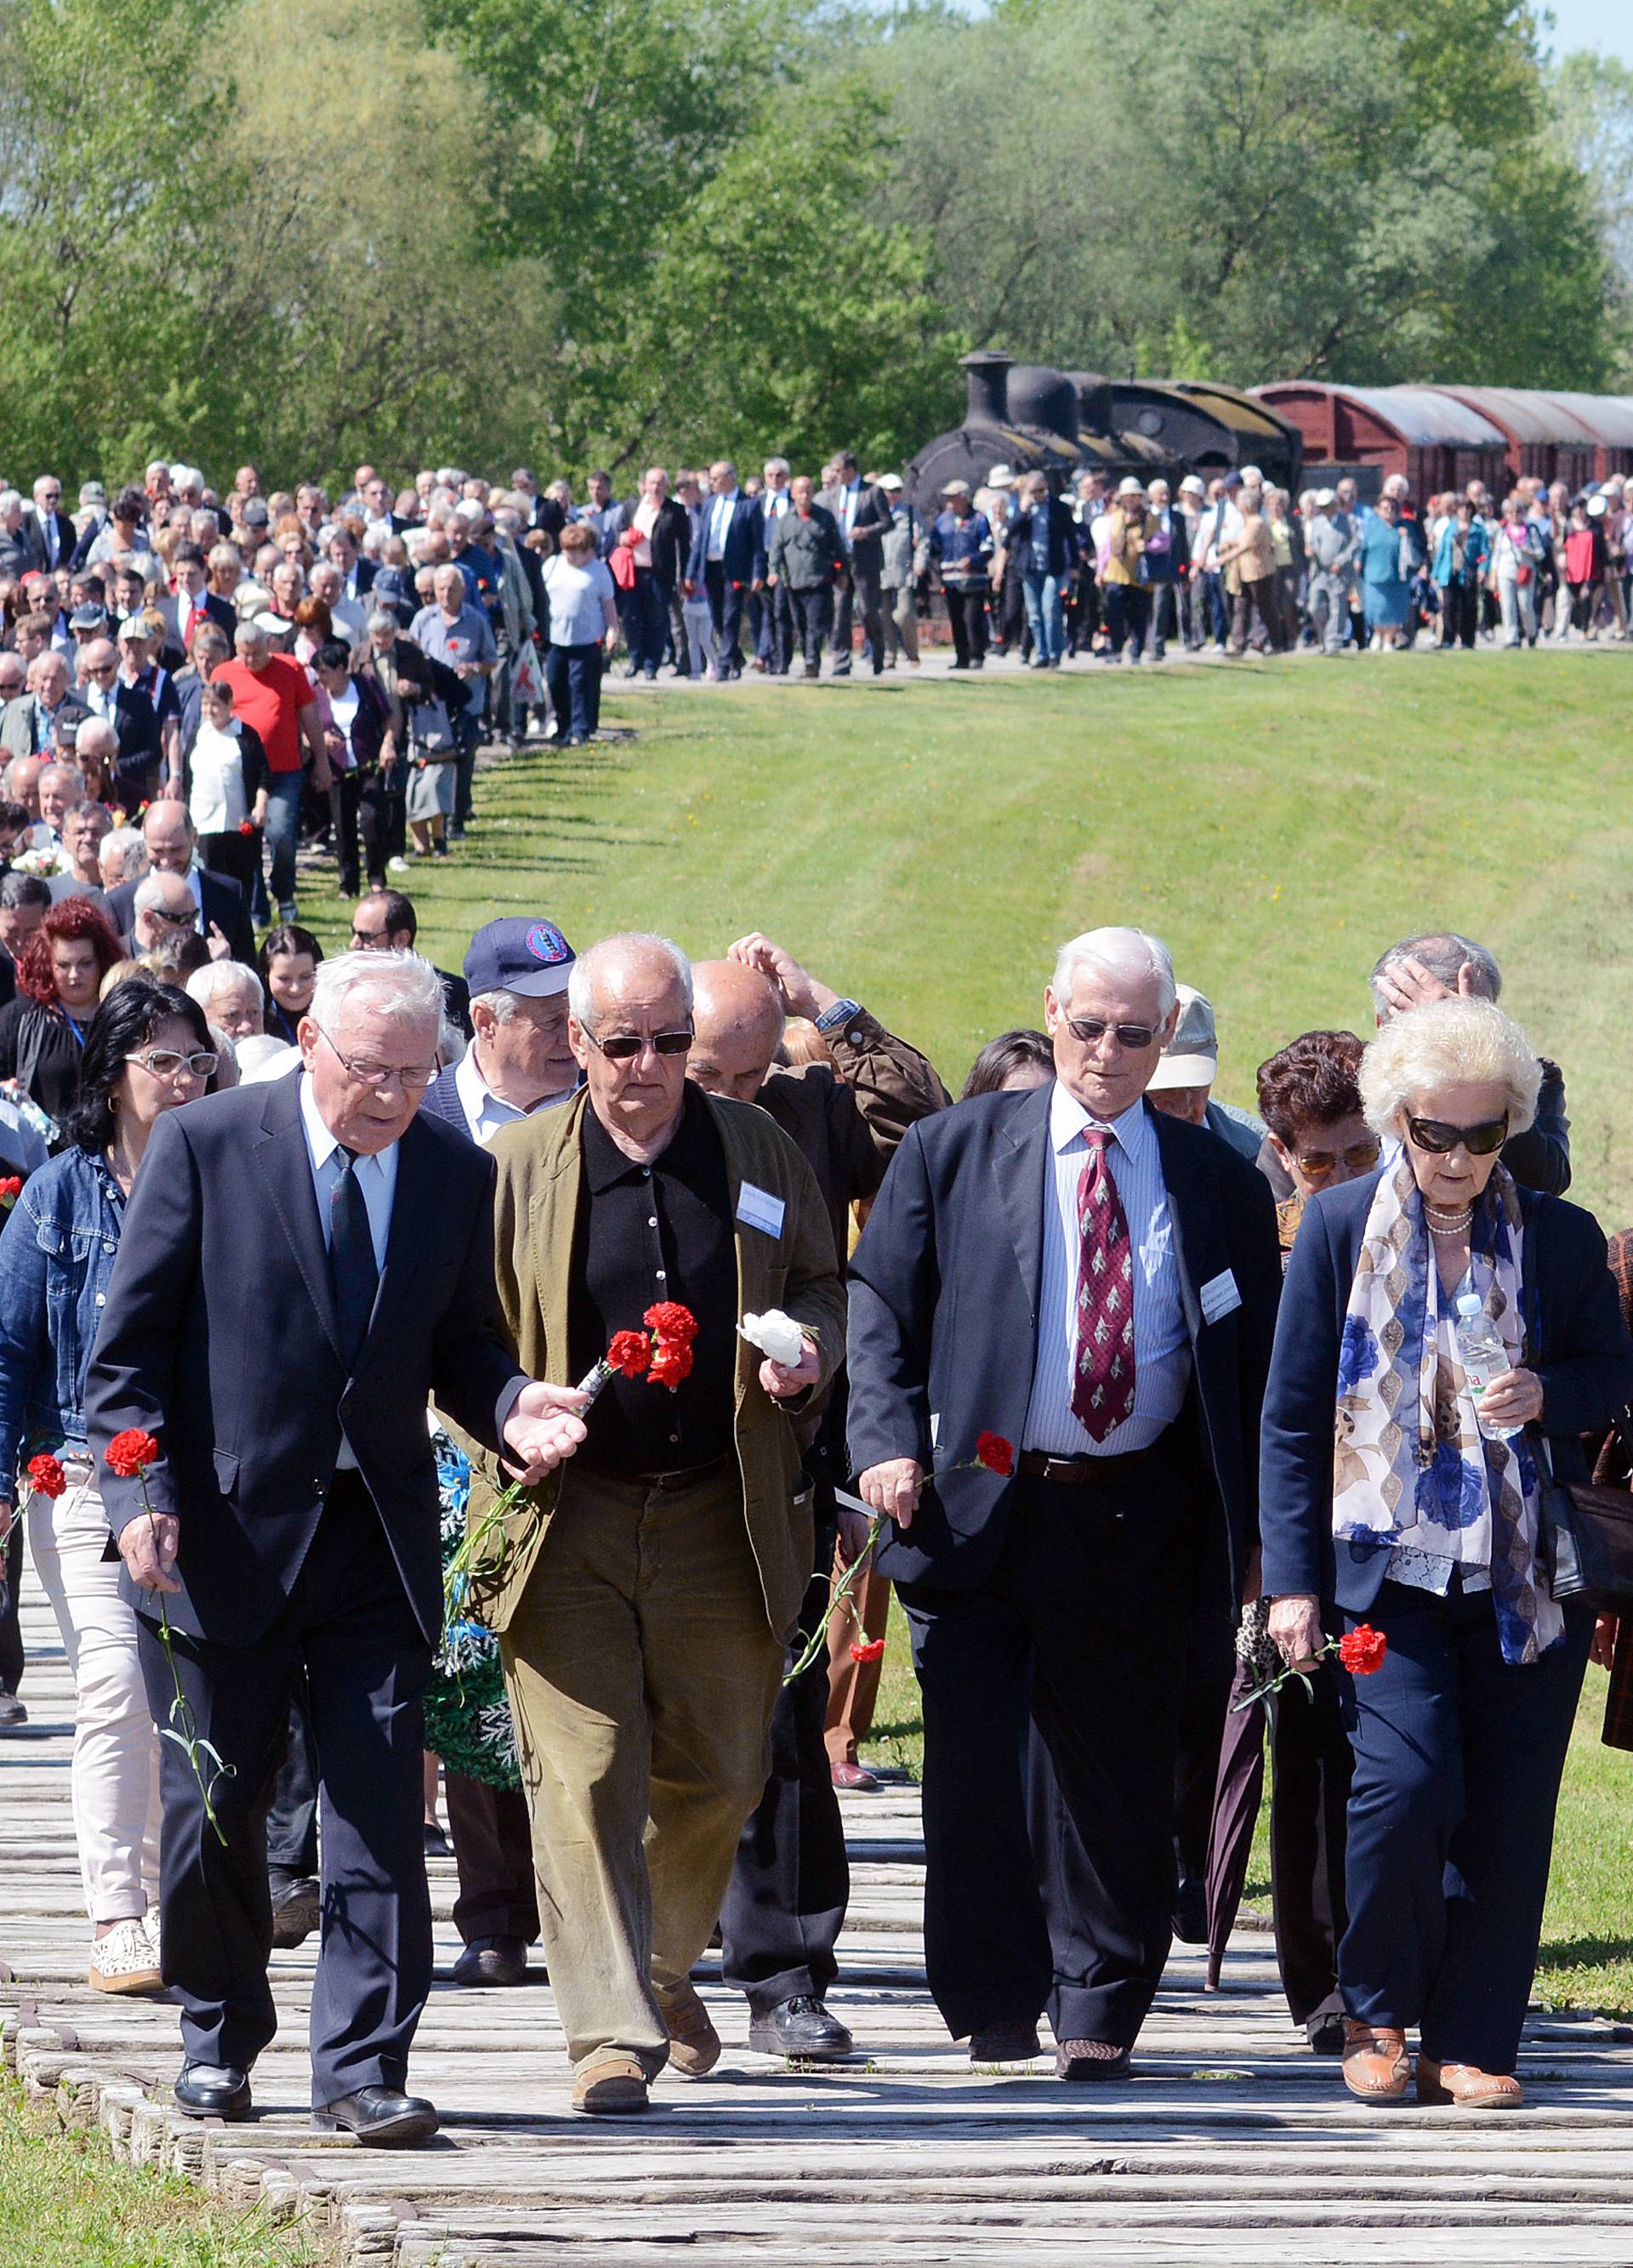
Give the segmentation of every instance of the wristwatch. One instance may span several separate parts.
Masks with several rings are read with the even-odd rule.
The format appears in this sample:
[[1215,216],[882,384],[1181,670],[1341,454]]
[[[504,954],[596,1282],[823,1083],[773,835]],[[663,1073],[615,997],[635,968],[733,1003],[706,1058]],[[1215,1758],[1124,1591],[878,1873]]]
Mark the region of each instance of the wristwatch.
[[814,1020],[814,1027],[818,1033],[826,1035],[862,1012],[861,1004],[849,998],[838,999],[832,1005]]

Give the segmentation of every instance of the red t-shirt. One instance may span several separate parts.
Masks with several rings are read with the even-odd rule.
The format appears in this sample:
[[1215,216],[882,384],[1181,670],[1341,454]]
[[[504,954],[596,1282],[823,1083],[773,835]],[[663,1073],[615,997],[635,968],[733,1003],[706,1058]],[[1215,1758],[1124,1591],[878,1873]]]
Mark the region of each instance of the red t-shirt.
[[257,733],[266,750],[269,770],[277,775],[300,770],[303,752],[297,712],[315,702],[315,691],[304,666],[291,656],[271,653],[260,674],[251,670],[241,659],[221,664],[211,679],[232,685],[235,715]]

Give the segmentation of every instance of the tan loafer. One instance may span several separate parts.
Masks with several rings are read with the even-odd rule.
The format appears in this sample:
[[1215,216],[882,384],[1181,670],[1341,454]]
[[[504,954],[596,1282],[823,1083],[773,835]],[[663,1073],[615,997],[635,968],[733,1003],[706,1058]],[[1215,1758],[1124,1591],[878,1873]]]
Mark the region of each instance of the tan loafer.
[[656,1988],[656,1997],[670,2037],[670,2061],[676,2069],[688,2077],[702,2077],[715,2066],[721,2054],[721,2042],[705,2005],[689,1981],[683,1981],[675,1987]]
[[575,2073],[573,2095],[573,2110],[589,2115],[615,2115],[643,2112],[649,2108],[648,2081],[641,2066],[632,2057],[611,2057],[582,2067]]
[[1523,2106],[1523,2090],[1513,2075],[1489,2073],[1475,2066],[1457,2063],[1438,2064],[1421,2054],[1417,2060],[1417,2093],[1420,2102],[1426,2104],[1452,2104],[1460,2108],[1478,2110],[1512,2109]]
[[1342,2074],[1349,2091],[1361,2099],[1376,2102],[1398,2101],[1405,2096],[1412,2071],[1402,2029],[1374,2026],[1345,2018]]

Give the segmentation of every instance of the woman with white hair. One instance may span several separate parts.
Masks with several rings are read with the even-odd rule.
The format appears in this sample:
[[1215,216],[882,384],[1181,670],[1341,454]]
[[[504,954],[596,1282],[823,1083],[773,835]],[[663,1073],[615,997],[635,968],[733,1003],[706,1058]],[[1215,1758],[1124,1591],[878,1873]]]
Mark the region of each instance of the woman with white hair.
[[[1588,1478],[1578,1436],[1607,1422],[1633,1390],[1633,1358],[1597,1223],[1579,1207],[1518,1187],[1499,1158],[1504,1140],[1532,1122],[1541,1069],[1523,1033],[1492,1002],[1457,997],[1413,1009],[1387,1023],[1364,1056],[1359,1083],[1368,1123],[1388,1145],[1379,1170],[1309,1201],[1289,1267],[1264,1407],[1260,1497],[1264,1580],[1273,1638],[1289,1665],[1313,1671],[1329,1631],[1381,1632],[1387,1650],[1370,1675],[1335,1669],[1354,1757],[1347,1867],[1349,1926],[1338,1949],[1348,2086],[1368,2101],[1400,2100],[1408,2083],[1408,2030],[1419,2028],[1418,2099],[1474,2108],[1513,2107],[1522,2099],[1513,2071],[1541,1929],[1557,1793],[1594,1620],[1584,1601],[1553,1597],[1541,1481],[1548,1466],[1564,1482]],[[1456,1324],[1479,1316],[1496,1329],[1508,1360],[1480,1389],[1459,1351]]]

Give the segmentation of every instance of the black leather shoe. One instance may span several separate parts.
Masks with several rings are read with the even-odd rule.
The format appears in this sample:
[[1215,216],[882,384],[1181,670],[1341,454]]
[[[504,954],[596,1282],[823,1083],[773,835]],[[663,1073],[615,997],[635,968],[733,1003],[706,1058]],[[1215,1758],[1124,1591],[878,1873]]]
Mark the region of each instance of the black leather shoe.
[[821,1997],[802,1995],[791,1998],[751,2018],[749,2036],[750,2049],[776,2056],[815,2061],[843,2059],[853,2052],[852,2033],[827,2009]]
[[1313,2016],[1306,2021],[1305,2028],[1308,2044],[1313,2053],[1325,2056],[1341,2056],[1346,2043],[1342,2011]]
[[1206,1945],[1208,1940],[1206,1889],[1202,1883],[1187,1881],[1179,1886],[1171,1923],[1173,1936],[1183,1944]]
[[1056,2061],[1057,2077],[1068,2082],[1096,2082],[1118,2080],[1129,2077],[1131,2070],[1131,2049],[1090,2038],[1058,2042]]
[[314,2130],[329,2132],[344,2130],[372,2146],[410,2146],[428,2139],[438,2132],[439,2117],[432,2103],[382,2086],[369,2086],[321,2106],[314,2106],[310,2121]]
[[318,1881],[307,1877],[292,1881],[272,1894],[273,1943],[276,1949],[289,1949],[299,1945],[319,1926],[321,1893]]
[[185,2060],[173,2090],[175,2106],[188,2116],[236,2121],[247,2117],[251,2109],[251,2091],[248,2073],[236,2068]]
[[453,1968],[453,1982],[462,1986],[519,1986],[528,1983],[527,1948],[522,1940],[510,1936],[496,1935],[474,1940],[464,1948]]

